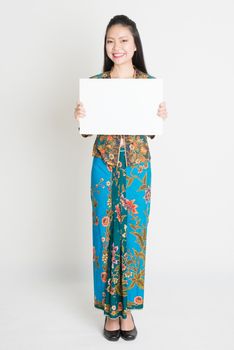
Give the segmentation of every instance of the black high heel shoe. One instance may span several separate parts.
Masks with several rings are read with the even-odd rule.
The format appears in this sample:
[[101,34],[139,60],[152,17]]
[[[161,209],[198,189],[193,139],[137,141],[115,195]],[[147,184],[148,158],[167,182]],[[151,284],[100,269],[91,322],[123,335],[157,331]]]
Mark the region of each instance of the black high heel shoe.
[[125,340],[134,340],[136,338],[137,334],[137,328],[136,328],[132,314],[131,315],[134,326],[134,328],[130,330],[124,330],[120,329],[120,336]]
[[105,321],[104,325],[103,334],[105,338],[111,341],[117,341],[120,337],[120,328],[116,330],[107,330],[105,327],[107,319],[107,316],[105,316]]

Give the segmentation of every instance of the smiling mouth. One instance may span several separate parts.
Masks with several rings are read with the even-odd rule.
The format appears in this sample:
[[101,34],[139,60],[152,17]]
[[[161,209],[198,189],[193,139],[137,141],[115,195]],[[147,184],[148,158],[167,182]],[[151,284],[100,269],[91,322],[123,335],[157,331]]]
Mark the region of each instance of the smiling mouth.
[[126,54],[113,54],[113,57],[118,58],[122,57]]

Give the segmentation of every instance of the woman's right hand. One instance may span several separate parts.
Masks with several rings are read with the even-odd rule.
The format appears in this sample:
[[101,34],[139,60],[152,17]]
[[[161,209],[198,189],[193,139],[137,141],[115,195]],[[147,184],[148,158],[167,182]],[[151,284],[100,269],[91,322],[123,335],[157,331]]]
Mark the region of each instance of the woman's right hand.
[[79,101],[76,106],[75,110],[74,111],[74,115],[75,119],[79,120],[79,118],[82,118],[86,116],[86,113],[83,103]]

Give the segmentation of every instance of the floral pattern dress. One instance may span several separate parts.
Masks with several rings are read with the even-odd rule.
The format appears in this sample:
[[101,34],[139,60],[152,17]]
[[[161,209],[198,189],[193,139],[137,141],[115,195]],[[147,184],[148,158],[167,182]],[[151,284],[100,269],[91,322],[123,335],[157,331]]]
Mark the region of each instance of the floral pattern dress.
[[[94,306],[103,310],[104,314],[112,318],[122,317],[127,318],[127,309],[142,309],[144,305],[145,272],[147,229],[150,211],[151,189],[151,158],[147,140],[147,136],[153,139],[155,135],[123,135],[125,146],[121,148],[120,141],[120,135],[97,135],[92,152],[93,160],[91,174],[91,200],[92,204],[93,274],[94,296]],[[134,66],[136,70],[136,78],[156,78],[141,71]],[[90,77],[91,78],[111,78],[110,70]],[[86,137],[91,135],[81,135]]]
[[128,309],[143,309],[144,303],[145,269],[146,255],[147,227],[149,219],[151,192],[151,166],[150,159],[143,159],[143,161],[126,165],[126,153],[124,147],[120,147],[119,159],[117,164],[108,164],[103,158],[95,156],[93,158],[91,174],[91,190],[93,233],[93,272],[94,294],[94,307],[104,310],[104,314],[111,318],[115,318],[119,317],[126,318]]

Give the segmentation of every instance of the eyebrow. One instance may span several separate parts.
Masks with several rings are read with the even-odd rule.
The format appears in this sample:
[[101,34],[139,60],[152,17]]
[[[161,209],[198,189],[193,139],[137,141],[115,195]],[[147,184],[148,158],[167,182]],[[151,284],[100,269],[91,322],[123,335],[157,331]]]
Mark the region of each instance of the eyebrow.
[[[122,36],[118,38],[129,37],[127,35],[126,36]],[[107,37],[107,39],[112,38],[110,39],[115,39],[112,37]]]

